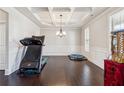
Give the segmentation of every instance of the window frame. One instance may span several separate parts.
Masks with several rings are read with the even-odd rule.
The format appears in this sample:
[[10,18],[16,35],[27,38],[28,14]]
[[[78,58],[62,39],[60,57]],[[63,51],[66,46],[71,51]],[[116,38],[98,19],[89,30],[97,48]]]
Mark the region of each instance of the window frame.
[[85,42],[84,46],[84,50],[87,52],[91,51],[90,50],[90,31],[89,27],[86,27],[84,30],[84,40],[85,40],[84,44]]

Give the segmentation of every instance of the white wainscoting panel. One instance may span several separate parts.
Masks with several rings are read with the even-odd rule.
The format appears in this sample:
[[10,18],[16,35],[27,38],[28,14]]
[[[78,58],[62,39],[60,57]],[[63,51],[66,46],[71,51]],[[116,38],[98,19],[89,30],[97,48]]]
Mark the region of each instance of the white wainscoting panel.
[[6,24],[4,23],[1,24],[0,22],[0,70],[5,70],[6,60]]
[[104,58],[105,60],[108,56],[108,54],[107,49],[96,47],[92,47],[91,50],[91,55],[90,53],[91,57],[91,62],[92,62],[103,69],[104,69]]
[[[90,52],[85,52],[83,48],[82,50],[82,54],[87,57],[89,61],[90,61],[101,68],[104,69],[104,58],[105,60],[108,56],[108,52],[107,49],[103,48],[95,47],[90,47]],[[82,47],[83,47],[83,46],[82,45]]]

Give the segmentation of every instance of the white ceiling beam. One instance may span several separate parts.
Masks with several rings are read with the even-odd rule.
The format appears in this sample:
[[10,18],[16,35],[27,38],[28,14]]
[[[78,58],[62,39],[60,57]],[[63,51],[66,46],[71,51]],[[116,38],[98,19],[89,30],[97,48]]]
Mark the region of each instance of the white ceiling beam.
[[85,15],[85,17],[84,15],[81,19],[81,21],[84,21],[91,13],[92,15],[94,10],[93,7],[89,7],[90,12],[89,10]]
[[48,7],[48,9],[52,23],[53,23],[53,25],[57,26],[56,22],[55,21],[55,17],[53,12],[53,8],[52,7]]
[[81,20],[82,21],[84,21],[90,14],[91,13],[86,13],[88,14],[84,14],[86,15],[82,17]]
[[35,13],[33,13],[31,7],[28,7],[28,9],[40,22],[40,17]]
[[73,7],[71,7],[70,10],[71,10],[68,16],[68,18],[65,24],[67,25],[69,22],[74,12],[75,8]]
[[28,7],[28,9],[37,20],[39,20],[42,25],[52,26],[53,25],[45,22],[42,22],[41,19],[37,13],[34,13],[30,7]]

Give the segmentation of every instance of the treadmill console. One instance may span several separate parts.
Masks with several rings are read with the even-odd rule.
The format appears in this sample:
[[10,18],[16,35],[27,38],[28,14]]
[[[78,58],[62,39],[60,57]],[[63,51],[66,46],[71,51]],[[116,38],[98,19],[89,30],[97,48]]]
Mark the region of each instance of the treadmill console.
[[41,40],[32,38],[25,38],[21,40],[20,39],[20,43],[24,45],[24,46],[33,45],[42,45],[42,44]]

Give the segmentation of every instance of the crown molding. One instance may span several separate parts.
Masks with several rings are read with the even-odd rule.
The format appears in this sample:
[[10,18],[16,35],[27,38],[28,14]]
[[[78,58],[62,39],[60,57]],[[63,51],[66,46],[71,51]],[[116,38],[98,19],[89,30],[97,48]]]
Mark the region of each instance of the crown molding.
[[[64,30],[81,30],[83,28],[79,27],[63,27]],[[53,30],[57,29],[57,30],[61,28],[58,27],[44,27],[40,28],[41,30],[45,29],[45,30],[49,29],[47,30]]]

